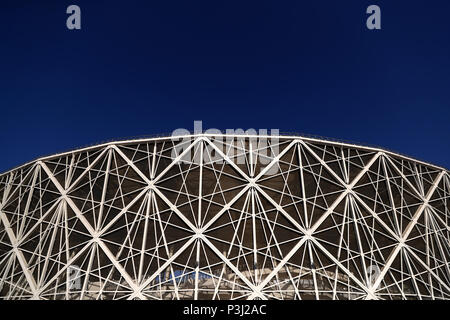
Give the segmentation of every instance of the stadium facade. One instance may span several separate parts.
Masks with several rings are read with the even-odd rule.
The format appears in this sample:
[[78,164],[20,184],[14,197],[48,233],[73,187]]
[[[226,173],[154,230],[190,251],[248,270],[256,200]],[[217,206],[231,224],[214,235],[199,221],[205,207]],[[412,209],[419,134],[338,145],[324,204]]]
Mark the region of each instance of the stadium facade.
[[261,136],[195,134],[179,137],[152,138],[108,143],[39,159],[0,175],[0,299],[450,299],[450,174],[445,169],[381,149],[297,136],[269,137],[268,143],[260,144]]

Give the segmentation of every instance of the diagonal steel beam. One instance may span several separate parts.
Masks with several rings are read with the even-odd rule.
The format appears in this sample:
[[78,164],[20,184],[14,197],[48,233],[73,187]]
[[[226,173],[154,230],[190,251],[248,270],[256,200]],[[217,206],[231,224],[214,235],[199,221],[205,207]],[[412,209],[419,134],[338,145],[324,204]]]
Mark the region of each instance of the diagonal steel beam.
[[422,204],[417,210],[413,217],[413,218],[405,229],[399,242],[399,243],[393,250],[377,278],[373,284],[370,289],[374,293],[378,288],[385,276],[401,249],[405,246],[405,242],[410,233],[413,229],[432,196],[444,174],[444,171],[442,171],[435,180],[432,186],[428,192],[427,195]]
[[125,280],[131,289],[135,291],[135,292],[139,290],[139,288],[126,271],[112,254],[103,242],[98,236],[98,232],[93,228],[73,201],[67,195],[66,191],[56,179],[50,171],[46,164],[40,161],[38,162],[42,167],[61,194],[63,198],[69,205],[85,228],[86,228],[91,235],[93,239],[97,241],[99,246],[100,246],[113,264]]

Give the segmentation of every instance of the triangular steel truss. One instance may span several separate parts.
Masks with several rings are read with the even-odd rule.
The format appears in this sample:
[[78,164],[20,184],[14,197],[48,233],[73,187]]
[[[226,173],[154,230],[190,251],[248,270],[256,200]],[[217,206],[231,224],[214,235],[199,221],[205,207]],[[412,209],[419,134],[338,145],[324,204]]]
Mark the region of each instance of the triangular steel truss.
[[[447,170],[378,149],[298,137],[279,137],[273,144],[255,145],[247,136],[216,136],[200,134],[184,137],[182,142],[169,138],[163,138],[110,143],[37,160],[0,176],[0,298],[5,299],[450,299],[450,176]],[[184,142],[183,153],[172,153]]]

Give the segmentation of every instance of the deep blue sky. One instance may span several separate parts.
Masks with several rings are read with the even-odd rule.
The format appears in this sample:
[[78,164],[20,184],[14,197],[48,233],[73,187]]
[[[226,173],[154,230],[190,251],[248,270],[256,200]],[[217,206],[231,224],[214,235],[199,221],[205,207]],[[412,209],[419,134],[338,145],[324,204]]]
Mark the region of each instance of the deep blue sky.
[[[157,133],[169,133],[178,128],[193,129],[193,120],[203,120],[204,128],[274,128],[375,144],[450,168],[449,128],[450,112],[450,1],[401,0],[289,1],[210,0],[204,1],[130,1],[0,0],[0,104],[1,112],[0,155],[0,172],[40,156],[114,138]],[[366,7],[377,3],[382,9],[382,30],[370,31],[365,28]],[[66,7],[77,3],[82,9],[82,31],[71,31],[66,28]]]

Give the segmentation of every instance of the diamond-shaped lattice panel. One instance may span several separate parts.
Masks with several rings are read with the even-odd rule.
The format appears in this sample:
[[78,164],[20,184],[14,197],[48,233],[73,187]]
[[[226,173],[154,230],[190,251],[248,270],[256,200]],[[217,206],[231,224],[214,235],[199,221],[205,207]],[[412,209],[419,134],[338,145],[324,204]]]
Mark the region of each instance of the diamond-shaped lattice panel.
[[273,137],[204,134],[173,138],[156,138],[111,143],[41,159],[0,175],[0,299],[450,299],[450,176],[447,170],[382,150],[308,138],[283,136]]

